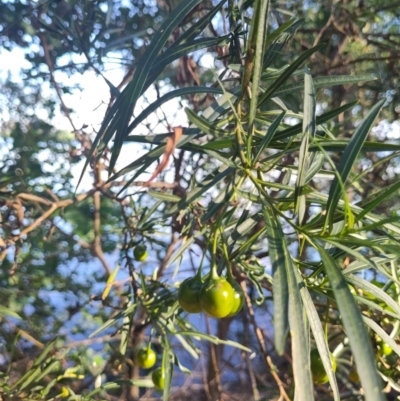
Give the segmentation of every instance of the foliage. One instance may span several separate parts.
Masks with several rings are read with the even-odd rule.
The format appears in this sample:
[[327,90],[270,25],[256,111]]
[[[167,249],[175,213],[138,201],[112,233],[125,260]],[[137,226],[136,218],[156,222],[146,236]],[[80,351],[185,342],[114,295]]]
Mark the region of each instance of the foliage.
[[[1,286],[0,335],[4,340],[0,395],[7,399],[137,399],[154,385],[149,371],[140,371],[134,359],[144,340],[156,350],[160,362],[153,372],[164,372],[163,399],[186,396],[173,389],[176,372],[191,373],[182,363],[186,351],[195,361],[207,351],[201,339],[210,342],[206,386],[209,399],[223,399],[221,367],[226,345],[241,351],[254,400],[272,396],[287,400],[346,399],[386,400],[382,378],[391,392],[399,391],[398,345],[400,284],[398,267],[400,226],[395,197],[399,188],[396,174],[387,174],[397,159],[400,146],[374,134],[373,128],[383,110],[397,111],[383,94],[388,87],[371,75],[373,59],[355,62],[341,59],[346,52],[361,60],[363,52],[384,44],[398,28],[390,23],[378,44],[369,38],[368,10],[338,3],[328,11],[309,1],[304,21],[292,17],[272,1],[216,2],[188,1],[155,5],[139,2],[131,9],[118,2],[72,2],[44,3],[38,6],[22,2],[0,4],[8,35],[2,39],[4,47],[21,46],[30,49],[31,70],[26,82],[50,80],[63,113],[71,120],[74,135],[58,131],[48,123],[31,117],[4,128],[0,210]],[[99,131],[91,135],[73,125],[74,114],[63,102],[64,89],[55,78],[64,56],[80,52],[87,59],[81,68],[75,63],[65,69],[72,73],[94,67],[101,80],[111,50],[130,62],[124,81],[117,87],[107,80],[111,99]],[[216,322],[216,333],[183,311],[178,302],[178,284],[195,274],[207,282],[224,275],[239,282],[245,296],[245,306],[240,314]],[[169,100],[186,96],[187,128],[173,127],[172,117],[164,114],[156,127],[165,126],[164,132],[139,133]],[[92,186],[76,192],[71,183],[71,167],[80,160],[92,174]],[[317,349],[331,389],[313,385],[310,356]],[[144,146],[144,154],[121,169],[117,163],[123,148]],[[167,82],[170,90],[140,111],[138,106],[153,86],[158,90]],[[214,56],[216,68],[206,73],[193,61],[195,55]],[[63,312],[49,301],[56,292],[69,299]],[[324,76],[315,76],[319,60],[333,59]],[[273,330],[263,333],[265,310],[273,312]],[[95,257],[102,272],[90,266],[82,277],[81,268]],[[357,84],[364,108],[355,105],[353,89]],[[312,46],[299,47],[319,29]],[[393,8],[382,5],[381,18],[390,16]],[[360,47],[360,30],[367,38],[369,48]],[[327,44],[322,40],[334,29],[337,37]],[[260,354],[259,365],[250,361],[250,351]],[[149,251],[148,260],[137,256],[144,245]],[[267,387],[255,379],[254,370],[266,378]],[[30,42],[39,39],[41,50],[33,52]],[[64,333],[70,330],[82,336],[76,341]],[[389,67],[385,72],[392,86],[396,84]],[[243,331],[233,335],[236,322],[242,322]],[[44,64],[49,74],[37,79]],[[273,348],[266,345],[267,337],[273,336]],[[12,20],[10,10],[23,16]],[[384,170],[388,176],[373,180]],[[331,367],[332,354],[338,369]]]

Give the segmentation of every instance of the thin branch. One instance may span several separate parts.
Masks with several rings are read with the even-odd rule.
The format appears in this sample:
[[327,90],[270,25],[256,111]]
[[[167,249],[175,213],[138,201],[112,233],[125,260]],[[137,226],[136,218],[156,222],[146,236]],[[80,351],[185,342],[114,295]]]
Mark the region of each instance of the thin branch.
[[253,309],[251,300],[247,293],[246,282],[242,280],[241,284],[245,295],[247,308],[248,308],[248,314],[251,322],[254,328],[257,339],[260,347],[265,359],[266,363],[269,368],[272,375],[278,386],[281,395],[285,401],[291,401],[286,392],[284,386],[277,373],[276,368],[273,363],[268,353],[267,349],[262,332],[257,323],[255,318],[255,314]]

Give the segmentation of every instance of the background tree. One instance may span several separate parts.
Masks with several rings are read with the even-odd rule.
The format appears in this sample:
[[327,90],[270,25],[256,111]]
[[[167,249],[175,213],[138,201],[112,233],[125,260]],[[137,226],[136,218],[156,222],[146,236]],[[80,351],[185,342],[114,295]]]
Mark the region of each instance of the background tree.
[[[327,8],[313,2],[281,10],[278,4],[191,1],[183,3],[63,2],[51,3],[1,2],[2,46],[6,48],[24,47],[30,67],[24,70],[24,86],[7,79],[3,84],[10,120],[3,126],[2,153],[1,260],[3,364],[2,397],[45,399],[64,396],[73,399],[134,399],[151,396],[138,390],[152,385],[148,371],[140,370],[134,356],[143,341],[151,341],[167,374],[164,397],[169,394],[171,367],[186,372],[180,361],[197,373],[193,358],[207,356],[207,371],[181,390],[171,387],[174,399],[197,395],[210,400],[223,399],[225,394],[262,399],[293,399],[296,382],[296,398],[310,400],[318,390],[318,399],[382,399],[374,359],[389,391],[398,390],[398,278],[397,264],[399,227],[394,196],[398,190],[396,166],[398,145],[389,143],[383,128],[367,136],[383,104],[377,100],[388,93],[390,102],[381,117],[396,117],[396,47],[389,52],[387,43],[397,41],[396,7],[380,2],[373,11],[353,2],[338,2]],[[193,274],[202,264],[204,273],[216,265],[220,273],[230,269],[246,294],[246,306],[238,316],[216,321],[189,318],[176,304],[176,283]],[[110,100],[100,131],[92,132],[74,122],[80,112],[67,107],[64,96],[75,89],[63,84],[61,72],[71,75],[93,69],[102,80],[114,62],[125,68],[125,78],[115,87],[109,80]],[[318,347],[324,366],[330,365],[327,344],[337,360],[337,381],[328,368],[331,391],[325,386],[312,387],[310,373],[302,368],[309,363],[310,348]],[[70,167],[84,159],[92,173],[92,186],[76,194],[70,182]],[[163,104],[173,98],[180,98],[191,125],[187,130],[173,129],[173,116],[165,114]],[[123,169],[115,170],[119,152],[130,143],[143,143],[148,152]],[[51,116],[60,109],[71,122],[72,136],[51,126]],[[144,244],[152,251],[148,265],[135,260],[134,249]],[[140,110],[134,105],[153,88],[158,98]],[[259,356],[252,361],[247,353],[229,351],[224,340],[240,349],[254,349]],[[216,71],[204,68],[203,57],[216,57]],[[37,109],[46,109],[50,121],[43,122],[35,116]],[[55,92],[45,99],[40,90],[49,82]],[[158,174],[149,182],[144,172],[154,169]],[[194,340],[200,336],[211,341],[210,347]],[[48,301],[59,293],[59,307]],[[373,81],[368,74],[378,71],[380,79]],[[360,97],[362,107],[348,103]],[[82,266],[88,266],[88,277],[82,273]],[[303,24],[290,17],[305,17]],[[171,384],[182,381],[178,373]],[[290,326],[290,341],[285,340]]]

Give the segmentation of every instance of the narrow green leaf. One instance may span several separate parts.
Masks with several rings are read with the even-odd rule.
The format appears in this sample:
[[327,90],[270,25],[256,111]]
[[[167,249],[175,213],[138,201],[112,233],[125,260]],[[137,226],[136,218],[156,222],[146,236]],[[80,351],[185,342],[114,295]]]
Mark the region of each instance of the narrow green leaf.
[[[350,141],[348,140],[336,140],[336,141],[321,139],[319,138],[309,145],[309,152],[319,152],[322,148],[326,151],[341,151],[345,150],[348,145]],[[400,150],[400,145],[395,144],[391,144],[376,142],[366,142],[362,146],[361,150],[364,151],[373,152],[374,151],[379,152],[396,151]],[[283,149],[284,151],[280,153],[282,155],[286,153],[292,153],[292,152],[300,149],[301,142],[297,141],[292,141],[291,143],[277,142],[274,141],[269,144],[270,149]],[[268,160],[276,158],[276,154],[265,159]],[[331,172],[330,174],[332,175],[335,173]]]
[[[310,364],[309,336],[308,325],[303,314],[303,304],[301,299],[300,290],[301,284],[298,280],[298,274],[297,274],[283,234],[282,228],[270,208],[264,207],[263,211],[268,233],[269,249],[274,255],[274,260],[270,261],[275,264],[276,271],[280,269],[280,275],[278,283],[278,290],[281,294],[279,302],[284,302],[285,309],[280,311],[282,316],[277,315],[277,320],[282,329],[281,336],[285,336],[286,325],[284,319],[286,319],[285,314],[287,314],[289,322],[292,344],[293,369],[296,395],[297,401],[310,401],[314,400],[314,396],[311,372],[309,368]],[[276,338],[274,343],[278,343],[281,351],[283,345],[279,343],[280,339]],[[286,291],[288,291],[289,297],[289,303],[286,298]],[[274,307],[280,307],[274,302]],[[285,273],[282,272],[282,266],[284,267]],[[288,312],[285,311],[288,304]],[[274,284],[274,293],[275,291],[275,281]],[[287,286],[287,290],[283,287]]]
[[41,353],[39,357],[35,359],[33,366],[35,367],[38,366],[45,360],[49,353],[55,349],[56,343],[58,339],[59,338],[55,338],[47,344]]
[[147,77],[154,62],[154,58],[162,49],[170,36],[182,20],[192,8],[202,1],[200,0],[186,0],[185,2],[181,2],[171,13],[154,36],[150,44],[146,49],[139,62],[135,70],[133,77],[121,95],[124,99],[121,107],[114,118],[119,121],[116,130],[114,144],[109,165],[109,173],[113,170],[127,132],[126,131],[134,109],[137,100],[140,96]]
[[178,249],[171,257],[168,261],[166,265],[166,269],[167,268],[173,264],[176,260],[180,258],[183,254],[194,242],[196,238],[202,235],[206,232],[206,231],[207,226],[200,231],[196,233],[197,234],[185,239],[181,244]]
[[[54,370],[59,366],[60,362],[58,359],[51,361],[47,366],[44,367],[43,371],[41,371],[40,375],[39,375],[35,378],[35,382],[38,382]],[[25,387],[26,382],[20,387],[20,391],[21,390],[26,387],[26,385]],[[62,360],[62,355],[60,355],[60,360]],[[64,354],[65,355],[66,351]]]
[[175,203],[179,202],[181,199],[180,197],[175,195],[164,193],[165,192],[148,191],[148,194],[153,197],[162,201]]
[[345,278],[347,282],[348,282],[359,287],[363,290],[368,292],[377,298],[383,301],[390,307],[400,316],[400,307],[395,300],[380,288],[370,282],[366,280],[351,274],[347,274]]
[[239,95],[241,90],[241,86],[237,86],[229,90],[219,97],[219,98],[203,111],[202,116],[209,121],[214,121],[220,116],[227,112],[227,110],[230,110],[230,105],[234,103]]
[[137,225],[137,228],[141,228],[145,223],[153,218],[154,218],[154,214],[163,202],[164,201],[160,200],[159,201],[153,204],[152,207],[148,209],[147,207],[143,210],[146,210],[143,212]]
[[308,50],[301,55],[286,69],[283,72],[274,82],[264,93],[263,95],[259,97],[258,108],[275,94],[275,93],[282,85],[292,74],[301,65],[314,53],[320,49],[324,45],[320,44]]
[[225,131],[222,130],[217,128],[206,119],[203,117],[196,114],[195,112],[188,108],[185,108],[185,111],[190,122],[206,134],[220,135],[224,135]]
[[127,130],[127,134],[131,132],[141,123],[162,105],[168,101],[177,97],[202,93],[206,93],[221,94],[222,90],[218,88],[204,87],[200,87],[186,87],[171,91],[162,96],[154,102],[150,104],[147,108],[140,113],[129,126]]
[[[323,237],[315,237],[313,238],[318,239],[324,242],[342,250],[343,251],[340,255],[336,255],[335,254],[336,258],[343,255],[351,255],[357,260],[361,261],[365,263],[369,263],[370,268],[371,267],[375,267],[372,258],[368,259],[363,255],[359,252],[352,248],[360,247],[357,243],[352,245],[350,241],[349,242],[348,246],[345,245],[338,241],[333,240],[329,238]],[[325,250],[329,248],[325,246]]]
[[[370,262],[355,261],[350,264],[344,269],[342,270],[342,274],[346,276],[348,274],[357,272],[366,268],[370,268],[371,264]],[[395,255],[387,255],[384,257],[374,257],[370,258],[374,265],[378,266],[379,265],[384,264],[396,259],[398,257]]]
[[166,145],[159,145],[139,158],[122,169],[109,178],[108,182],[113,181],[123,176],[129,172],[135,169],[143,166],[143,164],[147,162],[149,165],[162,156],[165,150]]
[[[160,145],[150,151],[119,171],[109,178],[108,183],[124,175],[137,168],[140,168],[140,174],[145,170],[165,152],[165,145]],[[192,134],[188,135],[182,135],[182,136],[179,142],[176,146],[176,148],[180,148],[192,140]],[[124,191],[139,174],[137,174],[121,189],[120,194]]]
[[266,227],[263,227],[255,232],[252,236],[242,243],[235,251],[231,253],[231,258],[232,260],[240,256],[244,253],[250,250],[251,248],[257,241],[260,236],[263,235],[266,230]]
[[385,102],[384,98],[372,108],[364,120],[359,125],[356,129],[353,136],[345,150],[340,160],[337,170],[337,175],[331,185],[327,204],[326,221],[329,226],[332,227],[335,213],[337,205],[343,191],[342,186],[346,182],[352,166],[357,157],[374,122]]
[[353,228],[352,232],[358,232],[375,231],[382,230],[386,224],[391,223],[400,223],[400,216],[391,216],[393,217],[386,218],[374,223],[362,225],[357,227],[358,228]]
[[119,319],[124,316],[122,312],[120,313],[119,313],[115,316],[109,319],[99,327],[93,332],[89,335],[89,338],[93,338],[94,337],[99,333],[109,327],[117,323],[118,319]]
[[14,384],[11,388],[21,389],[21,390],[30,384],[39,375],[41,371],[40,367],[33,367],[27,371],[23,377]]
[[[252,69],[251,73],[252,77],[251,92],[251,96],[249,110],[249,117],[248,124],[250,137],[252,134],[254,121],[255,119],[258,101],[260,78],[262,70],[262,61],[264,53],[264,46],[265,34],[268,26],[268,22],[269,0],[257,0],[255,6],[251,27],[251,30],[248,44],[249,48],[248,52],[251,52],[251,60]],[[242,87],[242,91],[246,90]]]
[[[323,166],[325,159],[325,155],[321,152],[314,154],[312,159],[311,160],[311,164],[308,169],[307,175],[306,175],[304,184],[306,184],[320,172]],[[309,149],[310,151],[310,146]]]
[[258,161],[262,153],[269,144],[274,135],[278,128],[282,120],[286,114],[286,111],[283,111],[273,122],[269,127],[258,148],[257,153],[253,159],[253,163],[256,164]]
[[142,93],[144,93],[159,76],[163,72],[167,65],[178,59],[183,56],[187,55],[198,50],[208,47],[212,47],[216,45],[222,45],[229,38],[229,34],[228,35],[215,38],[202,38],[177,46],[172,45],[166,50],[162,53],[156,58],[147,78],[146,82],[143,88]]
[[154,36],[150,44],[146,49],[137,66],[131,81],[123,91],[107,114],[89,152],[88,156],[78,183],[79,184],[90,160],[99,142],[107,131],[107,138],[104,142],[105,146],[115,132],[115,140],[109,166],[110,173],[114,167],[124,140],[126,136],[128,124],[133,112],[137,100],[140,96],[148,75],[155,60],[155,58],[164,46],[171,34],[191,9],[201,2],[201,0],[187,0],[178,5],[171,13]]
[[353,236],[343,237],[332,237],[329,239],[351,247],[357,246],[361,247],[370,248],[378,251],[384,253],[394,253],[400,256],[400,244],[397,240],[395,243],[387,243],[387,238],[380,238],[378,237],[372,240],[369,240],[365,238],[361,238]]
[[184,336],[189,336],[195,339],[204,339],[211,342],[215,344],[223,344],[237,348],[247,352],[252,352],[252,350],[246,347],[239,343],[229,340],[222,340],[215,336],[195,331],[179,331],[177,332],[172,334]]
[[380,314],[387,316],[389,316],[397,320],[400,320],[400,315],[390,310],[385,309],[384,307],[377,303],[364,297],[365,296],[360,296],[356,295],[355,298],[357,302],[366,306],[373,312],[376,311]]
[[124,386],[132,386],[148,388],[153,388],[154,385],[151,379],[144,379],[140,380],[116,380],[105,384],[97,388],[86,394],[85,395],[85,399],[74,395],[73,391],[70,389],[71,394],[75,396],[68,399],[75,401],[91,401],[95,399],[87,397],[93,397],[93,396],[106,390],[114,389],[118,389]]
[[13,317],[17,319],[21,319],[21,317],[15,312],[8,308],[4,306],[0,305],[0,316],[5,315],[7,315]]
[[[126,354],[126,350],[129,342],[129,335],[131,327],[132,314],[126,314],[123,318],[122,326],[120,330],[121,338],[120,337],[120,342],[119,351],[121,355],[125,355]],[[130,300],[128,306],[129,306],[133,305],[132,300]]]
[[180,335],[179,334],[175,334],[175,336],[185,350],[190,354],[192,358],[197,359],[195,360],[199,359],[199,354],[197,350],[190,344]]
[[[144,135],[129,135],[125,140],[125,142],[129,142],[146,143],[156,145],[166,143],[166,139],[171,136],[172,133],[162,133],[164,134]],[[190,136],[194,139],[198,137],[200,133],[200,130],[196,128],[183,128],[184,136]]]
[[297,280],[301,283],[300,292],[310,325],[317,347],[332,389],[334,398],[335,401],[340,401],[340,396],[335,375],[332,369],[330,357],[329,353],[329,349],[326,343],[324,330],[318,313],[316,309],[312,298],[300,275],[296,269]]
[[363,315],[363,319],[366,324],[386,343],[390,346],[397,355],[400,356],[400,347],[393,338],[388,335],[375,321],[367,317],[367,316]]
[[[311,192],[307,196],[310,202],[317,203],[323,205],[327,204],[328,197],[327,195],[319,192]],[[397,234],[400,234],[400,225],[389,223],[384,223],[383,227],[390,231],[392,231]],[[381,216],[376,215],[370,212],[367,216],[369,221],[370,220],[375,223],[381,222],[385,220],[385,218]],[[356,214],[361,212],[363,210],[355,205],[350,205],[352,211]],[[338,205],[338,210],[342,210],[345,201],[339,200]],[[340,216],[336,219],[341,220],[343,219]],[[268,186],[272,186],[271,183],[268,183]]]
[[[317,77],[313,79],[314,88],[329,87],[337,85],[346,85],[361,82],[366,82],[376,80],[376,77],[370,75],[350,76],[342,75],[344,76],[337,76]],[[303,82],[287,85],[282,86],[279,90],[277,90],[274,96],[279,97],[287,94],[291,94],[303,89],[304,83]]]
[[311,166],[311,161],[308,150],[310,139],[314,138],[316,129],[316,109],[315,92],[310,70],[305,66],[304,92],[303,121],[303,135],[299,153],[298,172],[295,187],[295,209],[298,214],[299,224],[302,224],[306,210],[306,197],[302,192],[310,164]]
[[259,213],[257,213],[245,219],[239,219],[234,229],[230,235],[227,240],[227,244],[229,245],[231,252],[233,247],[238,240],[242,238],[243,239],[248,232],[261,220],[261,217]]
[[357,368],[365,394],[366,401],[386,401],[382,387],[382,383],[376,368],[375,358],[370,339],[365,327],[361,313],[339,268],[326,251],[318,244],[314,242],[314,246],[320,255],[335,296],[345,330],[348,337],[352,352],[354,356]]
[[386,200],[391,196],[398,192],[400,188],[400,181],[398,181],[386,187],[371,195],[366,199],[362,202],[356,205],[363,209],[361,213],[356,216],[356,221],[360,220],[381,203]]
[[175,47],[181,43],[185,43],[194,39],[206,28],[217,13],[222,7],[226,0],[223,0],[219,3],[211,10],[188,29],[181,35],[178,38],[178,39],[171,45]]
[[[344,112],[352,108],[359,103],[357,101],[346,104],[328,112],[322,114],[316,117],[316,125],[320,125],[334,118]],[[281,131],[277,132],[273,139],[278,140],[284,139],[295,135],[302,132],[302,122],[291,127]]]
[[274,61],[276,57],[280,55],[283,49],[299,26],[304,22],[304,19],[291,19],[283,24],[277,29],[268,36],[266,45],[270,43],[265,52],[263,63],[263,68],[266,69]]
[[223,166],[217,174],[213,177],[211,176],[206,178],[206,180],[201,183],[194,189],[189,192],[176,204],[170,209],[170,215],[174,214],[180,210],[184,210],[193,202],[219,182],[234,171],[234,169],[230,167]]
[[[181,372],[185,373],[186,374],[192,375],[192,374],[191,370],[186,367],[181,363],[179,358],[178,358],[176,354],[174,355],[175,359],[175,365],[177,365]],[[185,340],[182,338],[181,336],[181,340]]]
[[234,190],[231,185],[225,185],[216,197],[213,197],[213,199],[209,204],[207,207],[207,211],[201,218],[201,222],[204,223],[215,215],[222,208],[227,204],[232,196]]
[[170,353],[171,354],[172,350],[167,336],[164,336],[162,343],[163,347],[162,368],[165,374],[165,379],[163,395],[163,401],[168,401],[170,393],[170,389],[172,380],[173,370],[173,366]]
[[274,341],[276,350],[279,355],[283,355],[285,350],[286,340],[289,330],[289,319],[288,315],[289,311],[289,297],[288,280],[285,265],[285,254],[282,248],[282,240],[278,225],[275,219],[271,217],[272,210],[268,209],[264,213],[264,217],[267,230],[268,248],[269,255],[272,267],[274,311]]

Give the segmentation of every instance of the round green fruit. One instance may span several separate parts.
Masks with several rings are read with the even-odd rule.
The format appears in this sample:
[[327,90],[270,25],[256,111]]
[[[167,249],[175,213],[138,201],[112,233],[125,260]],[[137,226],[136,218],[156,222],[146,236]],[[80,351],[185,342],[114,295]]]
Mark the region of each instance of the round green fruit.
[[230,283],[224,278],[211,278],[205,282],[201,289],[199,297],[201,306],[203,311],[212,317],[219,318],[225,317],[231,313],[234,303],[234,292]]
[[141,368],[148,369],[152,368],[154,365],[156,361],[157,357],[156,353],[150,348],[149,347],[145,347],[141,349],[140,349],[137,354],[136,356],[136,360],[138,364]]
[[386,342],[382,341],[380,344],[380,348],[384,356],[390,356],[393,352],[393,350]]
[[233,296],[233,305],[231,310],[227,317],[230,317],[236,315],[242,308],[244,303],[245,297],[244,293],[240,285],[234,280],[229,280],[230,285],[231,284],[233,291],[234,295]]
[[135,260],[140,261],[142,261],[141,262],[146,260],[148,255],[147,247],[144,245],[139,245],[135,247],[134,252],[134,256]]
[[186,312],[193,313],[198,313],[202,311],[202,308],[200,302],[199,295],[203,284],[196,276],[187,279],[183,281],[180,285],[178,293],[178,300],[180,305]]
[[157,389],[162,390],[164,389],[165,383],[165,374],[164,370],[160,367],[159,367],[152,372],[152,379],[153,383]]
[[[313,380],[315,384],[326,384],[329,380],[327,375],[323,364],[317,349],[313,349],[310,354],[311,364],[311,369]],[[337,366],[335,357],[331,353],[330,356],[333,372],[335,372]]]

